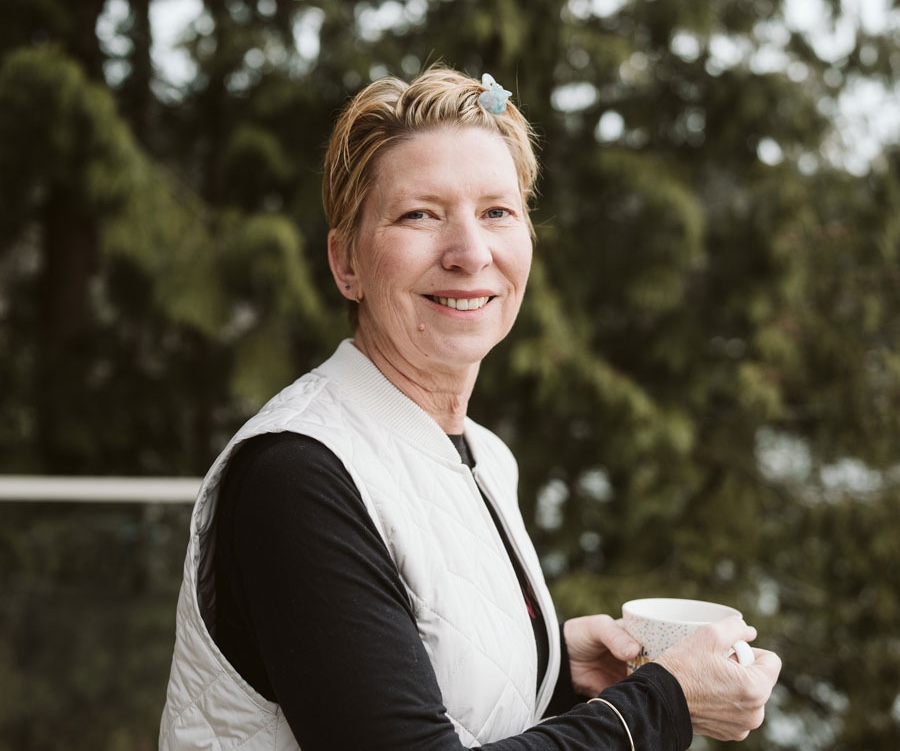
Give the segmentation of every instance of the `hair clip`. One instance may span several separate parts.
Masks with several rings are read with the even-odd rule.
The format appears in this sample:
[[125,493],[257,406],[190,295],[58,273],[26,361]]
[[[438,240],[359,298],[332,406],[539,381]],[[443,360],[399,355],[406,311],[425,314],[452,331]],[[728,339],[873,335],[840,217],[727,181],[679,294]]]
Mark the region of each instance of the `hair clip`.
[[478,103],[489,113],[495,115],[500,115],[506,110],[507,102],[512,93],[500,86],[490,74],[485,73],[482,77],[481,84],[488,89],[481,93],[478,98]]

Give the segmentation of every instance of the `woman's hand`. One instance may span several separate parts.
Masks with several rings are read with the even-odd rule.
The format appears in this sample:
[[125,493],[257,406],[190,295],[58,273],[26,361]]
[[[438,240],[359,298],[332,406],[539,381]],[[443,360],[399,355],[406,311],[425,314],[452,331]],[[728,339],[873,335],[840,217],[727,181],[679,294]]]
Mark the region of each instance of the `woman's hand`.
[[742,740],[754,729],[760,726],[764,718],[764,709],[781,669],[781,660],[775,653],[754,648],[755,663],[741,666],[731,654],[731,646],[738,640],[753,641],[757,631],[738,618],[727,618],[697,630],[662,654],[656,661],[678,680],[686,697],[695,733],[721,740]]
[[573,686],[577,694],[592,697],[626,676],[626,661],[637,657],[641,646],[617,622],[607,615],[592,615],[567,620],[564,625],[564,635],[568,652]]

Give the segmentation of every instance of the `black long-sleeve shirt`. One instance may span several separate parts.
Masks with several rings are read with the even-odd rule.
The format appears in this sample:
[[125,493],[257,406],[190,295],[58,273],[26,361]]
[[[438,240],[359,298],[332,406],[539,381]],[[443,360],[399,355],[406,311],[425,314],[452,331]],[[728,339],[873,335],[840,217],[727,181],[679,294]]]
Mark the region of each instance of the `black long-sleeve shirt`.
[[[462,746],[443,708],[441,694],[399,574],[346,469],[330,450],[311,438],[288,433],[253,438],[240,449],[227,471],[216,519],[216,642],[234,667],[259,693],[280,705],[303,751],[458,751]],[[628,748],[622,723],[603,703],[585,704],[572,690],[566,654],[549,714],[562,713],[516,736],[483,746],[490,751],[597,751]],[[637,748],[680,751],[691,744],[691,723],[678,681],[658,665],[648,665],[602,694],[626,717]]]

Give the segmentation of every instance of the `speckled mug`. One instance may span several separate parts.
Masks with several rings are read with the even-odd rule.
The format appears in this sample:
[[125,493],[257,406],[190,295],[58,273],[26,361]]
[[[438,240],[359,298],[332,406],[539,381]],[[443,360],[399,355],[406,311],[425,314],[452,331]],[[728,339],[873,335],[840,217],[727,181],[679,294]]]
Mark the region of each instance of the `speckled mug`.
[[[642,645],[641,653],[627,664],[629,674],[645,663],[653,661],[665,650],[681,640],[700,626],[731,616],[743,617],[741,612],[732,607],[707,601],[673,598],[645,598],[626,602],[622,607],[624,629]],[[752,652],[746,642],[738,642],[734,648],[739,660],[743,664],[753,661]]]

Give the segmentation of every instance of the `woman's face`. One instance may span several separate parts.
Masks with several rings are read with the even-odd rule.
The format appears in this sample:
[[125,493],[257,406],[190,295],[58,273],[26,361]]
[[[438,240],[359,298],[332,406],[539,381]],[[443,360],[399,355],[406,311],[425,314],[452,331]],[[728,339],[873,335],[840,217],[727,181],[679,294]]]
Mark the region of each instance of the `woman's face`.
[[430,130],[392,147],[378,158],[374,183],[365,203],[355,252],[348,264],[353,296],[361,298],[356,344],[371,356],[374,349],[398,368],[436,373],[457,371],[474,366],[509,332],[518,313],[531,264],[532,246],[527,216],[513,159],[502,137],[477,127]]

